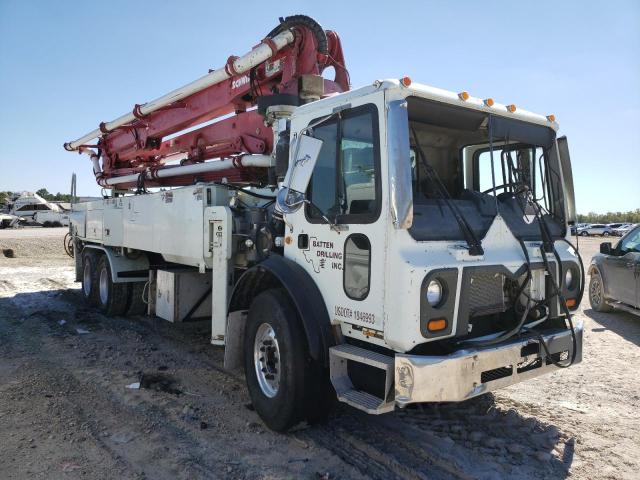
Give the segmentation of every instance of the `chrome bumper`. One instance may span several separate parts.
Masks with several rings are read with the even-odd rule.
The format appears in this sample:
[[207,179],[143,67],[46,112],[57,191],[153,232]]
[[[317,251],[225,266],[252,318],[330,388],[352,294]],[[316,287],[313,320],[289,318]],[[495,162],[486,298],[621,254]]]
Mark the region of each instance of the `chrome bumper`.
[[[401,407],[411,403],[430,402],[461,401],[556,370],[558,368],[546,358],[546,353],[536,337],[523,338],[489,347],[464,349],[447,356],[424,356],[395,354],[395,404]],[[571,358],[573,350],[572,332],[565,330],[542,335],[550,353],[555,358]],[[582,343],[583,325],[580,321],[575,325],[576,343],[576,354],[574,364],[582,360]],[[569,360],[561,360],[562,365]]]

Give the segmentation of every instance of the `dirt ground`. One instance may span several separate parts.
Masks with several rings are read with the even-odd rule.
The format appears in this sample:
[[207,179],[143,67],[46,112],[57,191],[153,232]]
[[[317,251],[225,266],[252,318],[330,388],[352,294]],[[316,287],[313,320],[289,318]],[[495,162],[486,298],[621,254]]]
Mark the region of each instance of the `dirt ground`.
[[[625,313],[599,314],[591,310],[586,298],[576,319],[585,322],[583,363],[464,403],[419,406],[377,417],[365,415],[347,406],[340,406],[326,425],[301,427],[285,436],[267,430],[251,407],[243,379],[222,370],[223,350],[210,345],[207,322],[176,325],[147,317],[107,318],[83,306],[71,259],[62,252],[63,229],[26,228],[18,230],[0,230],[0,249],[13,249],[14,259],[0,255],[0,479],[148,478],[353,479],[537,478],[635,479],[640,468],[640,390],[636,376],[640,338],[640,319]],[[587,263],[601,239],[580,239],[581,250]],[[143,389],[128,388],[142,377]]]

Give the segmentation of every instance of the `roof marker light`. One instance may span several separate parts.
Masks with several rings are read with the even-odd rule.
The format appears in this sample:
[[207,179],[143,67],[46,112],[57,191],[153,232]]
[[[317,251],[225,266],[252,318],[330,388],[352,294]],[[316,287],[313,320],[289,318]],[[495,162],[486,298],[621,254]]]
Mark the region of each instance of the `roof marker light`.
[[486,106],[491,107],[494,105],[494,100],[492,98],[488,98],[483,101]]
[[551,114],[546,117],[548,121],[553,123],[556,122],[556,118],[554,114]]
[[411,85],[412,81],[410,77],[406,76],[405,76],[400,79],[400,83],[405,87],[409,87]]
[[462,91],[464,92],[460,92],[458,95],[459,98],[464,101],[467,101],[470,97],[469,93],[466,91]]
[[511,113],[515,113],[516,109],[516,105],[515,104],[511,104],[506,107],[509,112]]

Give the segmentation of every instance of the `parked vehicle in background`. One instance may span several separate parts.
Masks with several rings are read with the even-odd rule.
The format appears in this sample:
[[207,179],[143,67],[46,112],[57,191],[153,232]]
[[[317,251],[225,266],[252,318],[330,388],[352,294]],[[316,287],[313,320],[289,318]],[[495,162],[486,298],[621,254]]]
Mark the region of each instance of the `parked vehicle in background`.
[[578,231],[579,230],[589,225],[590,224],[584,223],[577,223],[579,224],[571,225],[570,229],[571,235],[577,235]]
[[23,192],[13,199],[9,206],[9,213],[13,215],[19,216],[24,218],[28,221],[36,221],[34,216],[38,213],[49,212],[59,213],[63,211],[56,203],[49,202],[35,193],[29,192]]
[[12,228],[16,227],[25,220],[21,217],[10,214],[4,213],[0,213],[0,228],[4,229],[5,228]]
[[612,235],[612,229],[608,225],[602,224],[591,224],[577,230],[578,235],[585,236],[597,235],[604,236],[608,236]]
[[597,311],[604,312],[617,308],[640,316],[640,225],[637,225],[618,241],[614,249],[610,242],[605,242],[600,245],[600,253],[593,257],[589,270],[591,277],[589,289],[589,297],[592,308]]
[[55,211],[39,211],[34,214],[33,220],[44,227],[56,227],[69,226],[69,216],[67,213]]
[[627,224],[623,222],[621,223],[610,223],[606,225],[612,229],[612,230],[620,227],[624,225],[626,225]]
[[624,224],[616,228],[613,228],[613,235],[621,237],[640,224]]

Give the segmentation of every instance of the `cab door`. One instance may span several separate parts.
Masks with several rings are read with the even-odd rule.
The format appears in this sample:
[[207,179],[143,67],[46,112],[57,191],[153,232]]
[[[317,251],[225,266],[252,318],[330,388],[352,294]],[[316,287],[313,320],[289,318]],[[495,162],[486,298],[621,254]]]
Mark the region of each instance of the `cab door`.
[[[384,301],[386,222],[383,206],[381,129],[383,121],[383,95],[367,96],[368,101],[361,104],[352,104],[336,113],[328,112],[331,116],[313,128],[313,136],[324,141],[305,197],[311,202],[293,214],[285,216],[289,226],[288,234],[293,238],[289,245],[285,241],[285,255],[304,267],[315,281],[321,291],[331,319],[349,324],[344,332],[348,334],[354,330],[361,332],[364,328],[378,331],[381,339],[383,329]],[[326,112],[318,112],[317,116],[307,118],[297,129],[316,123]]]
[[640,227],[638,227],[622,238],[613,253],[613,255],[608,256],[604,259],[605,269],[607,276],[609,295],[615,299],[632,306],[638,306],[639,299],[638,292],[639,287],[638,270],[640,266]]

